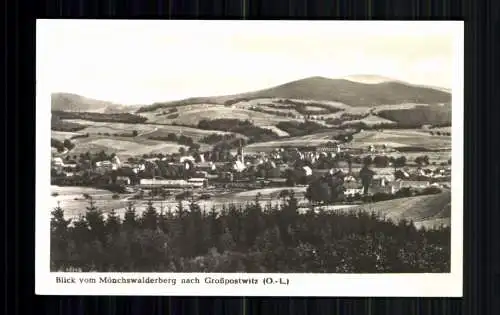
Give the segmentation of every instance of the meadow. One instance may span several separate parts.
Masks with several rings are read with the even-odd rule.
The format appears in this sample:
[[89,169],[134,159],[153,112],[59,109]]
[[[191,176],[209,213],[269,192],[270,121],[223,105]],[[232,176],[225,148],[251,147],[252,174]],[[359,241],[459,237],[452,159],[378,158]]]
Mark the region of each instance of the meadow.
[[287,118],[246,109],[234,108],[222,105],[196,105],[191,106],[185,106],[179,107],[177,114],[178,116],[170,120],[167,115],[156,116],[163,111],[162,109],[153,112],[141,113],[144,117],[148,117],[148,121],[152,123],[171,124],[176,124],[190,126],[197,126],[200,121],[206,119],[213,119],[226,118],[252,121],[256,126],[267,125],[274,125],[281,121],[289,121]]
[[180,148],[183,147],[187,150],[187,147],[173,142],[169,142],[145,139],[144,138],[97,136],[91,136],[93,137],[73,139],[76,147],[69,152],[70,155],[77,155],[88,152],[95,154],[103,151],[107,154],[115,153],[122,159],[126,159],[129,157],[134,157],[141,156],[145,154],[172,153],[178,153]]
[[355,148],[366,148],[371,145],[382,145],[386,144],[388,147],[392,147],[396,149],[403,147],[416,147],[431,150],[451,150],[451,136],[432,136],[426,130],[418,129],[386,129],[381,131],[371,130],[365,130],[354,135],[354,140],[348,145]]

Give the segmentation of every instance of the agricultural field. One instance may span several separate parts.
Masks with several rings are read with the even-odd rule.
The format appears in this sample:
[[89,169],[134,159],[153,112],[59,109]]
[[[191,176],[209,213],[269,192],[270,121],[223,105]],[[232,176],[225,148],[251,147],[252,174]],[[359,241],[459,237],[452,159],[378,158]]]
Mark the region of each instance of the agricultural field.
[[273,125],[269,126],[260,126],[261,128],[268,129],[272,131],[277,135],[280,137],[288,137],[289,135],[286,131],[282,130],[275,126],[271,126]]
[[354,135],[354,139],[350,144],[350,146],[358,148],[365,148],[370,145],[381,145],[385,144],[396,149],[403,147],[417,147],[429,150],[451,150],[451,137],[447,136],[432,136],[427,131],[418,129],[386,129],[382,131],[376,131],[366,130]]
[[300,146],[321,145],[333,140],[332,139],[336,136],[353,130],[347,129],[345,130],[332,130],[301,136],[285,138],[273,141],[263,142],[251,144],[245,147],[246,152],[268,152],[273,150],[281,146]]
[[236,108],[246,108],[251,106],[268,105],[280,105],[284,107],[293,108],[293,105],[289,103],[284,103],[284,101],[290,101],[294,103],[299,103],[316,108],[319,108],[313,104],[320,104],[324,106],[327,106],[338,109],[348,109],[352,107],[339,102],[300,99],[286,98],[288,99],[280,98],[254,98],[256,99],[242,100],[237,102],[231,105]]
[[379,125],[396,125],[396,123],[390,120],[379,117],[374,115],[370,115],[366,117],[362,119],[361,119],[346,121],[342,122],[341,126],[347,126],[361,124],[365,125],[369,127],[373,127]]
[[148,133],[156,130],[157,126],[149,124],[134,124],[111,122],[96,122],[85,120],[76,119],[74,120],[66,120],[64,121],[76,123],[87,126],[84,130],[85,133],[93,134],[97,134],[99,133],[103,134],[107,133],[111,134],[120,133],[130,133],[135,130],[140,134]]
[[129,137],[116,137],[112,138],[100,136],[95,137],[79,138],[72,141],[76,147],[70,151],[69,154],[74,155],[87,152],[96,153],[103,151],[109,154],[114,153],[118,155],[121,159],[125,159],[129,157],[138,156],[145,154],[164,153],[174,153],[178,152],[180,147],[183,147],[187,149],[187,147],[171,142],[158,141],[145,139],[137,139]]
[[[97,122],[93,122],[82,120],[75,120],[73,121],[88,127],[83,130],[91,135],[103,134],[107,133],[111,135],[125,133],[130,133],[135,129],[138,133],[138,137],[142,137],[146,138],[151,136],[158,137],[166,136],[170,133],[174,133],[178,135],[182,134],[182,135],[193,138],[196,141],[208,135],[216,133],[219,134],[225,134],[229,133],[215,130],[207,130],[182,126],[165,125],[157,124],[131,124],[119,123]],[[247,138],[242,135],[237,135],[242,138]],[[75,134],[84,133],[83,131]]]
[[[157,125],[156,129],[150,133],[144,134],[141,136],[154,137],[166,137],[169,133],[174,133],[178,136],[183,135],[191,138],[196,141],[197,141],[211,134],[233,134],[235,133],[213,130],[206,130],[188,127],[182,126],[161,125]],[[240,134],[236,134],[237,138],[247,139],[247,137]]]
[[411,109],[415,108],[419,106],[428,106],[427,104],[407,103],[401,103],[403,104],[379,105],[373,108],[372,111],[372,112],[376,114],[377,112],[385,110],[396,110],[407,109]]
[[168,124],[176,123],[182,125],[197,126],[199,122],[204,119],[215,119],[224,118],[244,120],[248,120],[253,121],[254,125],[259,126],[266,125],[274,125],[281,121],[288,121],[290,118],[278,116],[240,108],[233,108],[222,105],[202,105],[198,106],[186,106],[178,107],[177,117],[169,120],[168,115],[155,116],[160,110],[153,112],[141,113],[141,116],[148,117],[148,121],[153,123]]
[[84,134],[85,133],[84,131],[78,132],[72,132],[56,131],[52,130],[51,133],[51,138],[53,138],[60,141],[63,141],[67,139],[71,139],[71,137]]
[[449,205],[451,201],[451,191],[443,191],[442,193],[434,195],[429,195],[403,198],[366,204],[352,209],[355,210],[361,210],[369,212],[374,212],[383,216],[390,220],[410,219],[416,222],[426,222],[425,225],[427,226],[435,224],[434,220],[441,222],[445,219],[450,219],[451,213],[446,214],[445,212],[449,212]]
[[301,146],[320,145],[330,141],[325,139],[311,139],[309,140],[302,137],[295,137],[293,138],[288,138],[281,140],[272,141],[256,143],[251,144],[245,147],[245,152],[253,153],[264,152],[270,152],[282,146]]

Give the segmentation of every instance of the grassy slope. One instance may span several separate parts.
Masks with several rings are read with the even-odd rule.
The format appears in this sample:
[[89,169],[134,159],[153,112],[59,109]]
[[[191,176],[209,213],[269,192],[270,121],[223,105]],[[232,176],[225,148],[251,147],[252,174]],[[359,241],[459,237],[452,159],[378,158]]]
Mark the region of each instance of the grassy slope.
[[125,137],[116,137],[94,136],[96,137],[83,138],[79,138],[72,141],[76,145],[74,149],[69,152],[70,155],[76,155],[87,152],[96,153],[102,150],[109,154],[112,153],[116,153],[121,158],[126,158],[145,154],[156,153],[172,153],[177,152],[182,145],[176,143],[170,142],[150,140]]
[[[81,120],[67,120],[70,122],[75,122],[83,125],[87,125],[88,127],[84,129],[85,133],[89,133],[91,135],[95,135],[98,133],[107,133],[111,134],[118,133],[128,133],[134,130],[138,131],[138,135],[142,137],[157,136],[166,136],[170,133],[174,133],[177,135],[181,134],[193,138],[194,140],[198,140],[208,135],[216,133],[219,134],[224,134],[225,132],[214,130],[206,130],[182,126],[165,125],[157,124],[131,124],[119,123],[97,122],[93,122]],[[245,136],[237,134],[240,138],[246,138]]]
[[451,215],[450,211],[446,212],[447,207],[451,201],[451,194],[448,190],[440,194],[412,197],[367,204],[351,209],[360,210],[358,209],[370,212],[375,212],[381,215],[385,215],[387,219],[398,220],[403,218],[410,219],[416,222],[422,222],[423,225],[428,226],[432,226],[436,223],[440,223],[449,221]]
[[281,146],[288,145],[297,146],[320,145],[330,141],[334,135],[341,133],[343,131],[333,130],[332,131],[324,132],[302,136],[285,138],[273,141],[263,142],[250,144],[244,148],[249,152],[266,151],[271,151]]
[[361,123],[371,127],[376,126],[382,124],[388,124],[395,125],[397,124],[393,121],[379,117],[375,115],[370,115],[362,119],[357,120],[345,121],[340,125],[345,126],[349,126],[349,125]]
[[55,131],[51,131],[51,137],[58,140],[63,141],[66,139],[70,139],[71,137],[85,133],[86,132],[80,131],[82,132],[73,132]]
[[451,148],[451,137],[447,136],[432,136],[429,132],[422,130],[401,130],[397,129],[391,130],[375,131],[364,131],[354,135],[354,139],[349,145],[353,147],[366,147],[370,145],[379,145],[386,144],[394,148],[411,146],[422,147],[428,149],[447,149]]
[[281,117],[274,115],[254,111],[246,109],[237,108],[233,108],[221,105],[203,105],[189,108],[179,107],[178,110],[178,117],[172,119],[168,119],[168,115],[162,116],[156,116],[157,111],[153,113],[139,113],[143,116],[148,117],[148,121],[159,123],[170,124],[175,123],[179,124],[195,126],[203,119],[210,119],[229,118],[253,121],[254,125],[261,126],[274,125],[281,121],[289,121],[290,119],[286,117]]
[[[371,212],[375,212],[385,217],[390,220],[399,220],[404,218],[409,220],[413,220],[419,226],[431,227],[441,224],[448,224],[451,216],[451,210],[450,205],[451,199],[451,195],[450,191],[444,191],[443,193],[435,195],[430,195],[396,199],[392,200],[366,204],[359,206],[348,207],[330,206],[326,206],[325,209],[335,209],[335,211],[356,211],[361,210]],[[305,187],[290,187],[286,188],[272,188],[253,190],[232,194],[234,198],[240,198],[252,200],[259,192],[263,198],[278,198],[280,192],[285,189],[293,189],[298,197],[301,198],[306,189]]]

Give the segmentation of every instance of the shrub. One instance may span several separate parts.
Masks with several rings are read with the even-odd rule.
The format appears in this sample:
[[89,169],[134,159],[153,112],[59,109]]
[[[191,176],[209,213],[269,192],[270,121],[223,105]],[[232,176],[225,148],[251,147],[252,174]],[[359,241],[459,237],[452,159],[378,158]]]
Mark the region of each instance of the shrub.
[[432,186],[431,186],[423,189],[420,194],[423,195],[438,194],[442,192],[442,189],[438,187]]
[[372,197],[372,201],[375,202],[384,201],[388,200],[393,199],[391,195],[386,193],[380,192],[376,192]]
[[414,195],[413,191],[408,187],[404,187],[397,191],[394,195],[395,197],[400,198],[410,197]]

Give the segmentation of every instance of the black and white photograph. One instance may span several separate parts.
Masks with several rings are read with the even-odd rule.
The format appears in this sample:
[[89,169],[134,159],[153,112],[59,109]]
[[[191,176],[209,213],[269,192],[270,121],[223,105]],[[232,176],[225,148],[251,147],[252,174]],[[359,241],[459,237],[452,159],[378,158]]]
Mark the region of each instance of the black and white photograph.
[[[37,288],[58,286],[61,293],[78,287],[49,277],[60,273],[65,278],[98,275],[95,289],[107,274],[123,279],[132,275],[198,275],[202,282],[196,290],[223,294],[240,289],[241,280],[214,288],[206,277],[212,274],[227,278],[277,275],[284,286],[263,289],[266,295],[282,290],[287,295],[334,294],[361,295],[368,292],[416,293],[461,295],[462,278],[463,66],[463,31],[461,22],[180,21],[38,20],[37,31]],[[246,283],[242,293],[253,289]],[[344,281],[354,281],[345,289]]]

